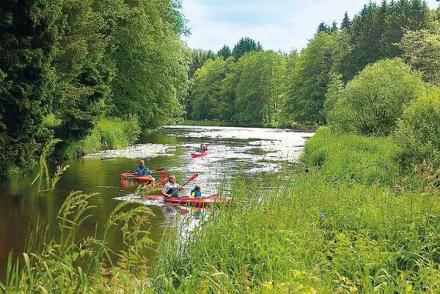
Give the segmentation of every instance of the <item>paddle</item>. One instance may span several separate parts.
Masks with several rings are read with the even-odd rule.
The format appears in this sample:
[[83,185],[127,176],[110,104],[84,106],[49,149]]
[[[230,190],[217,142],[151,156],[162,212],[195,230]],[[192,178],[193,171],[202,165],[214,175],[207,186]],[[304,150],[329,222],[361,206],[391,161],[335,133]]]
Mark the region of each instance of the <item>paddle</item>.
[[[183,187],[198,177],[198,174],[196,174],[198,173],[194,174],[180,187]],[[171,196],[172,197],[180,190],[178,189],[172,193]]]

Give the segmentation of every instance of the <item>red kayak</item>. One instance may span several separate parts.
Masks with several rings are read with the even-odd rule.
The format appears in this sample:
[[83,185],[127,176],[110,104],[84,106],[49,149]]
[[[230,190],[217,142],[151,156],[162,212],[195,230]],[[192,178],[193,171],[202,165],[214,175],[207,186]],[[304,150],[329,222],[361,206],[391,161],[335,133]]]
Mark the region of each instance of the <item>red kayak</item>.
[[205,152],[195,152],[191,153],[191,156],[194,158],[205,156],[207,153],[207,151],[203,151]]
[[162,195],[145,195],[144,198],[151,200],[163,200],[168,203],[173,204],[180,205],[184,205],[196,207],[206,207],[212,205],[230,204],[230,199],[222,199],[218,194],[214,194],[207,197],[196,198],[187,196],[177,197],[173,197],[169,198]]
[[120,172],[120,180],[132,179],[139,182],[149,182],[154,181],[154,177],[153,177],[150,175],[141,176],[137,176],[133,173]]

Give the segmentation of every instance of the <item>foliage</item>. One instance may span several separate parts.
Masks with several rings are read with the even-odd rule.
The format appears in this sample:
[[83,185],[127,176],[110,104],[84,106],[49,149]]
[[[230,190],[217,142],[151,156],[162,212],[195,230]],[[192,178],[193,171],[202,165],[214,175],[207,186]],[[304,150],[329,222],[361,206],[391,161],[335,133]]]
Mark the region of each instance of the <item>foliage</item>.
[[123,5],[123,13],[114,28],[112,38],[115,49],[112,55],[116,65],[116,75],[112,84],[111,107],[110,114],[117,117],[126,118],[131,114],[137,114],[141,127],[154,127],[172,120],[182,115],[181,101],[186,96],[188,75],[187,70],[187,52],[175,31],[175,19],[170,17],[169,13],[173,6],[173,2],[169,0],[164,1],[146,0],[128,2]]
[[218,118],[218,111],[219,99],[221,88],[221,84],[227,73],[228,69],[228,62],[220,58],[214,60],[210,60],[201,68],[197,71],[194,77],[194,86],[192,90],[191,109],[191,118],[199,120],[208,119],[213,119]]
[[399,123],[395,136],[396,143],[400,148],[400,152],[399,156],[402,167],[412,170],[416,164],[422,164],[430,166],[436,170],[440,169],[440,89],[433,89],[417,98],[411,105],[406,108]]
[[335,108],[329,113],[329,120],[330,124],[340,131],[347,132],[352,132],[360,134],[381,136],[390,134],[395,129],[397,120],[399,119],[404,109],[423,89],[424,85],[419,76],[411,71],[412,70],[399,59],[392,59],[390,60],[384,60],[368,66],[356,77],[348,83],[341,98],[336,104]]
[[400,1],[392,1],[390,4],[383,0],[380,6],[372,2],[364,6],[360,13],[353,18],[349,32],[351,47],[351,56],[352,62],[350,66],[343,75],[352,78],[368,64],[373,63],[381,59],[399,56],[401,53],[397,45],[400,41],[403,35],[405,30],[419,30],[428,26],[429,10],[425,2],[418,0],[404,0]]
[[316,35],[309,43],[307,47],[303,49],[297,60],[292,78],[288,82],[287,86],[288,95],[286,103],[286,108],[293,120],[300,122],[322,122],[324,119],[321,113],[324,103],[325,95],[327,91],[327,86],[330,79],[330,74],[335,54],[337,35],[331,34],[321,32]]
[[245,54],[245,53],[255,51],[261,51],[262,47],[260,43],[252,39],[247,37],[242,37],[233,48],[232,51],[232,56],[237,60]]
[[240,60],[237,65],[238,82],[236,88],[236,99],[235,106],[236,110],[235,117],[238,122],[247,123],[257,123],[268,125],[275,123],[279,120],[278,117],[281,110],[283,98],[282,86],[285,67],[285,58],[282,56],[272,51],[261,52],[246,53]]
[[62,16],[59,20],[60,24],[61,37],[58,44],[55,58],[52,64],[57,81],[53,94],[55,99],[51,111],[62,123],[55,128],[55,136],[62,141],[58,146],[60,153],[73,141],[79,141],[89,134],[103,113],[104,107],[104,100],[108,95],[112,78],[114,74],[112,65],[104,55],[109,45],[102,30],[105,25],[105,21],[93,6],[93,0],[63,0],[61,8]]
[[[56,21],[61,13],[60,1],[52,1],[40,0],[30,3],[23,1],[11,1],[1,2],[0,11],[0,71],[0,147],[2,151],[0,157],[0,175],[4,175],[9,167],[14,165],[23,168],[28,167],[33,164],[51,138],[51,133],[42,125],[43,119],[48,112],[47,106],[52,103],[51,90],[54,84],[54,78],[50,66],[54,58],[56,45],[59,35],[59,31]],[[17,7],[24,7],[18,10]]]
[[230,48],[226,45],[225,45],[217,52],[217,56],[223,58],[225,60],[232,56],[232,52]]
[[326,118],[331,110],[333,109],[337,102],[343,94],[344,86],[344,84],[342,80],[342,75],[337,73],[333,73],[330,75],[330,79],[325,97],[324,106],[322,111],[322,115]]
[[400,43],[400,47],[403,52],[403,57],[408,64],[413,68],[421,72],[424,80],[433,84],[440,85],[440,27],[439,29],[432,31],[427,30],[411,31],[406,32]]

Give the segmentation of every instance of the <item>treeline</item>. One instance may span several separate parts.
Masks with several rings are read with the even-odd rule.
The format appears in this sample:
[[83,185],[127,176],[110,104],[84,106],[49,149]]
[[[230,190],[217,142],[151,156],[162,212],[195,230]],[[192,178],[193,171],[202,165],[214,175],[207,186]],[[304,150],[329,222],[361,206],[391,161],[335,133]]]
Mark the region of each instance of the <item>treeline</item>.
[[[416,0],[403,0],[394,2],[383,1],[380,5],[373,3],[367,4],[351,21],[346,13],[339,26],[336,22],[331,25],[321,23],[318,27],[317,32],[301,52],[292,51],[289,55],[279,52],[263,51],[261,47],[242,46],[247,43],[258,44],[251,39],[242,39],[232,51],[226,46],[215,54],[211,52],[197,52],[193,54],[193,67],[200,67],[193,73],[191,90],[186,103],[187,118],[198,120],[215,120],[273,126],[290,126],[299,123],[325,124],[328,119],[328,114],[348,82],[356,76],[368,65],[384,59],[400,57],[415,70],[421,71],[425,82],[438,83],[439,63],[439,33],[438,12],[429,9],[424,1]],[[239,47],[243,48],[243,55],[231,54]]]
[[176,0],[56,0],[12,1],[1,1],[0,10],[0,174],[4,174],[11,167],[30,167],[52,140],[61,140],[56,146],[57,153],[61,155],[72,144],[89,136],[99,120],[105,117],[128,120],[143,127],[153,127],[181,116],[182,112],[181,102],[187,91],[187,81],[188,51],[180,39],[181,35],[186,33],[185,21],[180,12],[180,3]]

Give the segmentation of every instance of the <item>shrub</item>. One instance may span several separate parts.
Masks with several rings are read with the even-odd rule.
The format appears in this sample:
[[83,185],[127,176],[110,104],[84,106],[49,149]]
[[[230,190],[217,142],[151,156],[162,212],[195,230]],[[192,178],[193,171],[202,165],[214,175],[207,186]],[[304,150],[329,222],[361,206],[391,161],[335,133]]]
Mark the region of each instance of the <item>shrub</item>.
[[417,164],[426,164],[431,166],[435,169],[440,168],[440,89],[434,89],[422,95],[409,106],[404,112],[402,118],[398,124],[398,128],[394,136],[397,144],[400,148],[400,152],[399,157],[402,167],[407,168],[411,168]]
[[351,132],[359,134],[380,136],[389,134],[395,129],[397,121],[401,115],[405,106],[411,102],[421,91],[425,87],[419,75],[412,72],[410,68],[399,59],[390,59],[388,60],[383,60],[368,66],[356,77],[352,81],[348,83],[346,89],[342,93],[341,99],[337,102],[335,107],[329,114],[329,122],[338,130],[344,132]]

